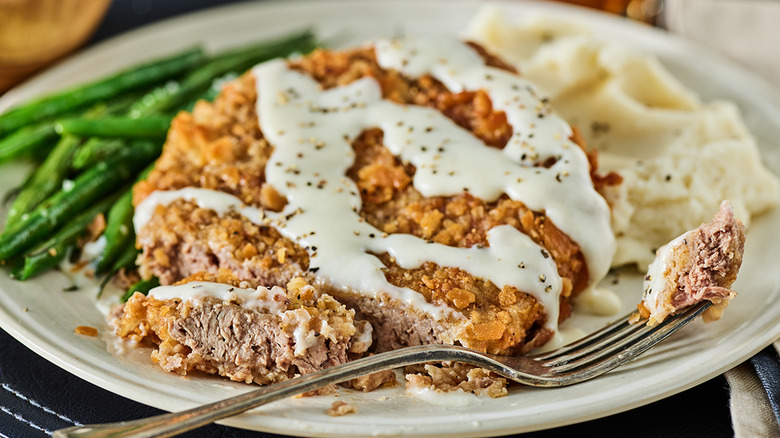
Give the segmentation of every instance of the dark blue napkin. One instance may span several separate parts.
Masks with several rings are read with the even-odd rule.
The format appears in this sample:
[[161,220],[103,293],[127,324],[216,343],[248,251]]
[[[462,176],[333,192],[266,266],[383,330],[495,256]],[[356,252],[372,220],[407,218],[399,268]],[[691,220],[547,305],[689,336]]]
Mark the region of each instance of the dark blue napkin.
[[[25,347],[5,332],[0,329],[0,437],[14,438],[45,437],[55,430],[75,425],[130,420],[165,413],[160,410],[123,398],[89,383],[57,367]],[[218,425],[213,425],[182,435],[189,438],[208,437],[238,438],[259,437],[271,438],[280,436],[231,428]]]
[[750,359],[750,363],[754,368],[758,377],[766,390],[773,411],[779,425],[780,423],[780,356],[777,351],[773,346],[769,346]]

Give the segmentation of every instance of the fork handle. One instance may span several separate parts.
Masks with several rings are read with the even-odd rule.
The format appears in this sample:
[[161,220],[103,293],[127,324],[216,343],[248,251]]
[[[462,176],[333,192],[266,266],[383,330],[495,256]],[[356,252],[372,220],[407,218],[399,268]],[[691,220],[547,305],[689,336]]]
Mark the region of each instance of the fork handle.
[[53,432],[53,438],[87,438],[112,437],[155,438],[170,437],[209,424],[213,422],[277,400],[362,376],[366,374],[419,363],[456,360],[466,362],[472,362],[475,356],[466,348],[443,345],[426,345],[387,352],[363,358],[258,389],[236,396],[181,412],[172,413],[136,420],[102,424],[75,426]]

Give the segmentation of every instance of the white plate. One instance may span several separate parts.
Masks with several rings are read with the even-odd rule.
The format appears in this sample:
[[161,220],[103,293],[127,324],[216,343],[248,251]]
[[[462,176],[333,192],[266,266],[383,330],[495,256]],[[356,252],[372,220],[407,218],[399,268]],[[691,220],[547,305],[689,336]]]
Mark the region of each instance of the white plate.
[[[743,292],[729,308],[723,320],[707,326],[698,321],[636,361],[594,381],[559,389],[515,388],[502,399],[473,399],[467,407],[455,408],[429,404],[404,394],[402,388],[380,390],[366,395],[344,391],[338,399],[358,403],[359,414],[335,418],[325,415],[333,397],[285,400],[224,422],[233,426],[296,435],[442,435],[461,436],[492,435],[535,430],[583,421],[627,410],[682,391],[727,370],[757,352],[780,335],[780,270],[769,268],[770,261],[780,260],[780,212],[776,211],[757,219],[749,232],[744,265],[735,288]],[[318,32],[342,44],[400,32],[431,34],[460,32],[480,5],[439,1],[378,3],[341,1],[243,4],[190,15],[135,31],[85,51],[0,98],[0,112],[12,103],[200,42],[212,49],[228,47],[314,25]],[[74,334],[75,325],[88,325],[109,330],[95,306],[91,287],[68,293],[60,291],[71,281],[56,271],[24,284],[0,275],[0,325],[30,348],[68,371],[115,393],[166,410],[179,410],[232,395],[252,388],[211,377],[194,376],[183,378],[165,373],[149,361],[147,350],[111,355],[106,337],[90,338]],[[541,10],[582,21],[604,36],[657,55],[682,81],[706,97],[735,99],[760,143],[764,157],[777,174],[780,152],[772,142],[780,136],[780,99],[773,89],[752,75],[701,48],[658,31],[611,16],[555,4],[513,2],[502,5],[511,15]],[[624,298],[626,312],[639,300],[640,278],[622,276],[617,290]],[[23,178],[23,169],[17,165],[0,166],[0,188],[7,189]],[[589,329],[604,323],[601,318],[577,316],[575,321]]]

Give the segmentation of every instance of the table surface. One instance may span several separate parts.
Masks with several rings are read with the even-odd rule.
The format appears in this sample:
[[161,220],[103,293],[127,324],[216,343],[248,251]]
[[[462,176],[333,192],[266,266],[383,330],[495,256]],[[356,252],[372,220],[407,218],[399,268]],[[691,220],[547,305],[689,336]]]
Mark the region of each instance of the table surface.
[[[0,332],[0,438],[48,436],[53,430],[78,423],[83,424],[134,419],[162,413],[160,410],[137,403],[106,391],[70,374],[41,358],[4,332]],[[620,436],[629,431],[632,437],[667,437],[671,436],[704,437],[733,437],[728,402],[728,385],[722,375],[691,389],[652,404],[609,417],[569,426],[526,434],[523,437]],[[114,0],[103,22],[92,38],[91,44],[140,26],[177,15],[222,4],[246,0],[170,0],[154,2],[150,0]],[[213,425],[181,436],[190,437],[270,437],[279,436],[246,431],[218,425]]]

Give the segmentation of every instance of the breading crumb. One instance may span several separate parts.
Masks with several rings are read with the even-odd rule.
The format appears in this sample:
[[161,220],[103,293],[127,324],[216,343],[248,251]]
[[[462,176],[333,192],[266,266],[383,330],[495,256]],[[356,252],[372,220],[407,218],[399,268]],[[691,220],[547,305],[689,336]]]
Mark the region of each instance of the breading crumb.
[[398,384],[395,372],[391,370],[385,370],[356,378],[346,383],[345,386],[365,392],[370,392],[380,387],[393,387]]
[[334,417],[342,416],[353,413],[357,413],[357,408],[355,405],[341,401],[335,401],[332,405],[327,411],[327,415]]
[[407,389],[429,389],[444,393],[459,390],[477,395],[484,395],[494,398],[506,396],[508,392],[506,387],[507,383],[506,379],[496,375],[487,370],[460,363],[443,363],[438,365],[428,364],[411,366],[406,368]]
[[97,337],[99,331],[95,328],[90,326],[77,326],[75,329],[75,333],[87,336],[93,337]]

